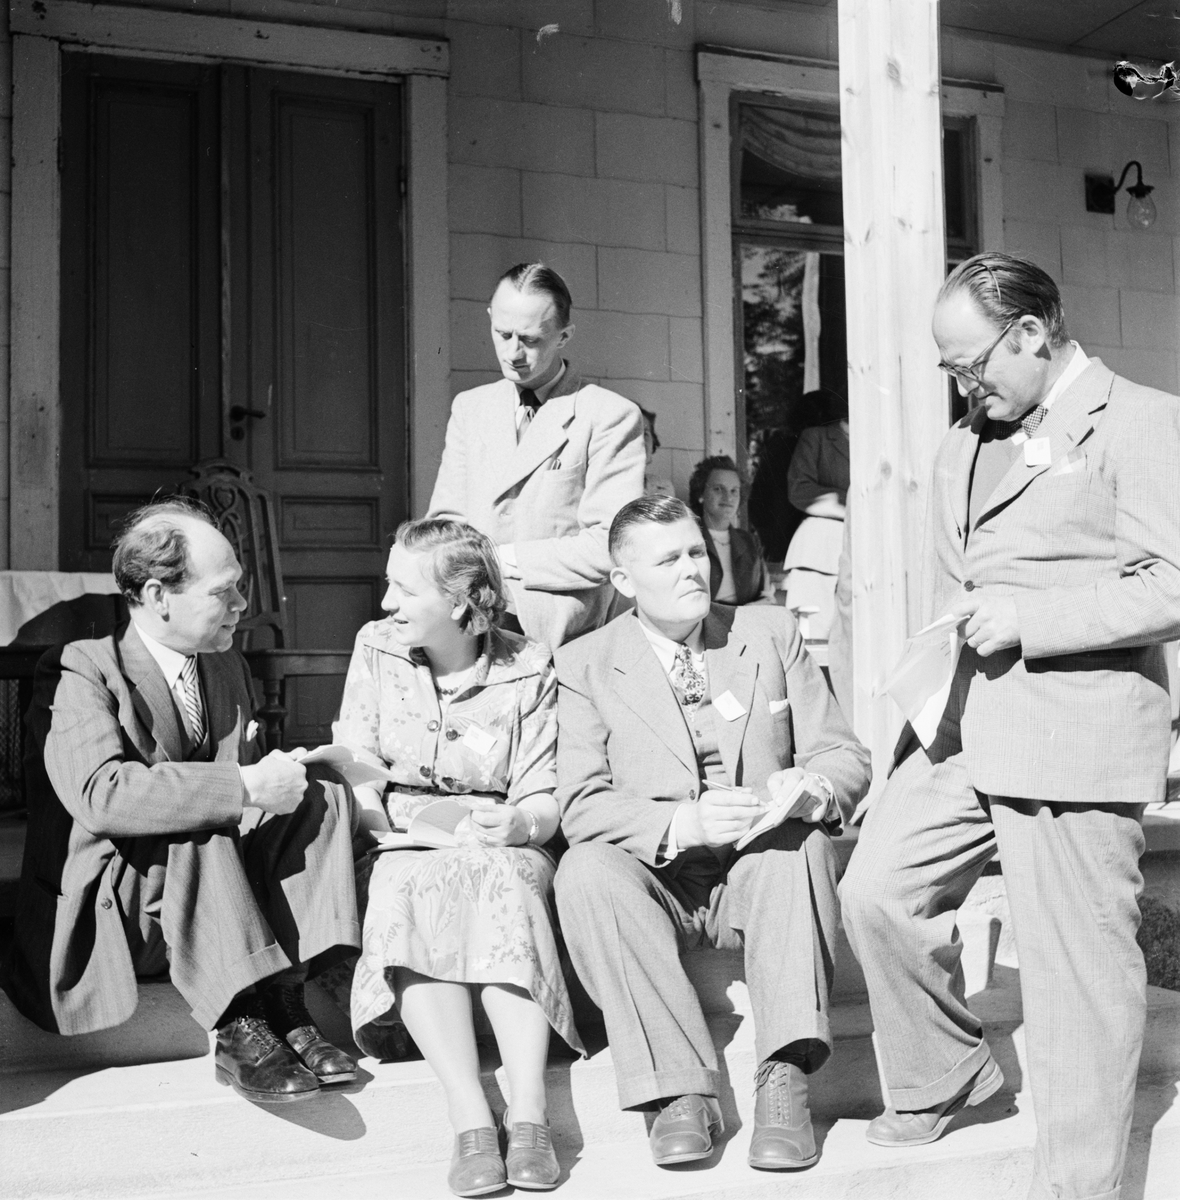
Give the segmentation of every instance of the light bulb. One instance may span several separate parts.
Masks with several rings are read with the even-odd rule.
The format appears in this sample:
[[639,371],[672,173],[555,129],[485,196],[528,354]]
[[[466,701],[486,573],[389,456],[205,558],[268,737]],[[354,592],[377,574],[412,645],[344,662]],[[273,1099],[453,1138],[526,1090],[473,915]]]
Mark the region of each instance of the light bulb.
[[1157,216],[1156,208],[1149,194],[1141,196],[1132,195],[1128,202],[1126,215],[1129,225],[1141,229],[1146,229],[1153,225]]

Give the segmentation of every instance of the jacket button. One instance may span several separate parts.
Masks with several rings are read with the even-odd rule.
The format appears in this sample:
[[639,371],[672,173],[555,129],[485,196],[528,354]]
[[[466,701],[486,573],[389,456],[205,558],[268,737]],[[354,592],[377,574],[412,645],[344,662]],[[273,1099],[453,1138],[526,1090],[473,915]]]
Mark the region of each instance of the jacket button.
[[697,796],[696,789],[689,789],[688,794],[688,800],[695,800]]
[[445,736],[448,741],[453,741],[457,739],[459,735],[457,730],[454,728],[448,728],[445,733]]
[[431,768],[426,765],[421,765],[419,768],[420,775],[425,778],[429,778],[431,774]]
[[109,910],[112,906],[112,900],[109,898],[105,898],[101,900],[100,905],[103,909]]
[[976,585],[972,580],[967,580],[964,584],[964,590],[969,592],[974,590]]
[[431,732],[436,732],[440,727],[440,722],[436,719],[431,719],[428,723],[427,729]]

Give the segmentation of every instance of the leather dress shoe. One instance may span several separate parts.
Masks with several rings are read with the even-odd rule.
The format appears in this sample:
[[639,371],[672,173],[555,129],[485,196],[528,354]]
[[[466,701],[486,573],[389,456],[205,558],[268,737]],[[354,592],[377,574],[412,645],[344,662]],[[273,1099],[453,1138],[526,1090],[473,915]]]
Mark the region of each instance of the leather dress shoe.
[[963,1091],[943,1104],[927,1110],[897,1112],[891,1105],[868,1125],[866,1136],[871,1143],[887,1147],[924,1145],[937,1140],[950,1122],[963,1108],[980,1104],[998,1091],[1004,1081],[1002,1073],[994,1059],[989,1059]]
[[279,1039],[261,1015],[243,1015],[231,1021],[217,1030],[215,1054],[215,1076],[220,1083],[231,1087],[245,1098],[257,1102],[275,1104],[303,1100],[319,1094],[319,1081],[285,1042]]
[[463,1131],[457,1135],[448,1176],[448,1185],[455,1195],[463,1197],[477,1196],[500,1190],[506,1186],[506,1171],[504,1162],[500,1154],[498,1133],[494,1127],[488,1126]]
[[389,1024],[373,1020],[353,1032],[353,1039],[363,1055],[374,1058],[381,1062],[393,1062],[422,1057],[421,1053],[404,1025],[399,1022]]
[[760,1067],[756,1077],[754,1127],[747,1162],[752,1167],[767,1170],[783,1170],[798,1169],[813,1165],[818,1159],[808,1102],[808,1085],[805,1073],[796,1065],[767,1059]]
[[281,1034],[303,1063],[316,1077],[320,1084],[333,1084],[351,1082],[357,1078],[357,1064],[351,1057],[328,1041],[316,1025],[305,1004],[303,985],[299,984],[273,984],[265,989],[262,999],[263,1010],[272,1029]]
[[518,1188],[545,1190],[555,1187],[559,1181],[560,1169],[552,1144],[550,1126],[522,1121],[513,1123],[508,1130],[507,1151],[505,1160],[508,1184]]
[[716,1099],[696,1094],[690,1094],[675,1098],[663,1107],[653,1122],[650,1133],[650,1144],[654,1162],[661,1167],[710,1157],[713,1149],[713,1139],[724,1131],[724,1122]]

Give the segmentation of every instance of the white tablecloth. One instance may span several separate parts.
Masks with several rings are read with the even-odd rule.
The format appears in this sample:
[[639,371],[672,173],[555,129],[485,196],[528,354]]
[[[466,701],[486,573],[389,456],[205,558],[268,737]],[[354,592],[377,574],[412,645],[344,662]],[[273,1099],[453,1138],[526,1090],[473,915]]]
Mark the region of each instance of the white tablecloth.
[[103,573],[36,571],[0,571],[0,646],[11,645],[23,624],[60,602],[74,600],[86,594],[116,594],[119,589],[112,575]]

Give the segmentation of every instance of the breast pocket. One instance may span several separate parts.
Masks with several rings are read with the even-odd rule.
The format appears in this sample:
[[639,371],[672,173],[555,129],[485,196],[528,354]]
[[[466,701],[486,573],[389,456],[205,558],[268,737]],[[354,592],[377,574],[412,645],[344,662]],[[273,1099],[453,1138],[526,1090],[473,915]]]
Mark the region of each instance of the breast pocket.
[[553,524],[552,533],[564,534],[577,526],[576,513],[585,487],[586,473],[586,461],[576,463],[541,469],[535,473],[526,492],[521,498],[521,503],[530,507],[533,519]]

